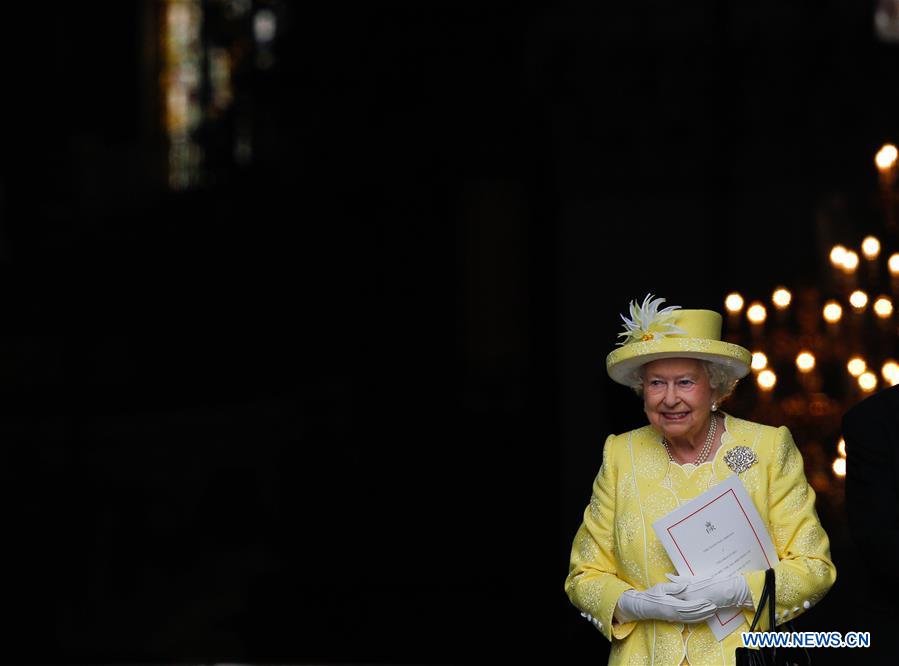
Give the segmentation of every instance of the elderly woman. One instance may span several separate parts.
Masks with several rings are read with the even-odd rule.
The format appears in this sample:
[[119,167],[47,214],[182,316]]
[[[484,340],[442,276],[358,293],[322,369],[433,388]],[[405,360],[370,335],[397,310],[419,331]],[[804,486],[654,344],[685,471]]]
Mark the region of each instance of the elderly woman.
[[[763,569],[717,578],[680,577],[653,529],[653,522],[734,474],[738,475],[768,528],[777,553],[775,614],[778,623],[794,618],[817,604],[833,584],[836,573],[829,552],[829,542],[814,508],[815,494],[805,478],[802,457],[786,427],[776,428],[735,418],[718,407],[748,370],[752,355],[744,348],[721,340],[721,315],[707,310],[683,310],[675,306],[658,309],[665,300],[648,295],[640,306],[632,301],[619,347],[607,356],[607,370],[612,380],[635,389],[642,397],[649,425],[607,439],[592,496],[574,540],[565,590],[572,602],[612,644],[609,663],[688,664],[734,664],[736,647],[742,647],[741,631],[748,631],[765,582]],[[719,642],[704,621],[723,608],[743,608],[743,624]]]

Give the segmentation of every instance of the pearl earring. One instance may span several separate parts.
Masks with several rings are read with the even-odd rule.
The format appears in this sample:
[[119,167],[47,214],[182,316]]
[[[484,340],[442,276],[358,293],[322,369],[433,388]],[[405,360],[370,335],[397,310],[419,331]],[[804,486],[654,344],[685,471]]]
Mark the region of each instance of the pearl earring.
[[713,402],[711,406],[711,410],[713,413],[718,411],[718,405],[716,401],[714,402]]

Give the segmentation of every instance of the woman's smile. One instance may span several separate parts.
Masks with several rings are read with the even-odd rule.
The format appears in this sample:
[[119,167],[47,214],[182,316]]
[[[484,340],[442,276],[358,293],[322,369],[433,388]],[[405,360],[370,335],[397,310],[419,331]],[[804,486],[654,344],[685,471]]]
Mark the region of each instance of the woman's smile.
[[693,359],[672,358],[649,362],[644,369],[644,409],[651,424],[668,440],[679,447],[690,449],[703,444],[708,431],[712,403],[715,397],[707,374],[700,361]]

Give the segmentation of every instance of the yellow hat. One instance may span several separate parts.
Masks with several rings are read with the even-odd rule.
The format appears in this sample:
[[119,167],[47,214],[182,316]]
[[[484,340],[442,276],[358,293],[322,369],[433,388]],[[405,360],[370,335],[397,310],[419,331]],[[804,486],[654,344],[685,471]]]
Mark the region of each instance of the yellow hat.
[[626,338],[620,347],[611,352],[606,359],[607,372],[614,381],[630,386],[638,379],[636,372],[641,366],[652,361],[665,358],[691,358],[715,362],[727,367],[735,380],[749,373],[752,355],[746,348],[721,340],[722,317],[719,313],[708,310],[684,310],[674,305],[659,310],[659,306],[666,301],[648,294],[640,306],[633,300],[630,305],[630,318],[622,315],[625,331],[618,336]]

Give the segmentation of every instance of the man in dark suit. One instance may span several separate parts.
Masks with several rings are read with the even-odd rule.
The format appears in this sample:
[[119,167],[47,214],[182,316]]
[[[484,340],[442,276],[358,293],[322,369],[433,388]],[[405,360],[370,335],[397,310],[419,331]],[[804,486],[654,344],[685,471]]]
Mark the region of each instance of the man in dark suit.
[[[899,626],[899,610],[896,593],[899,588],[899,385],[878,392],[857,404],[843,416],[842,431],[846,444],[847,473],[846,478],[846,506],[849,530],[869,580],[869,592],[864,596],[865,616],[857,630],[871,630],[871,650],[867,657],[886,657],[894,648],[894,636]],[[889,660],[895,664],[894,653]]]

